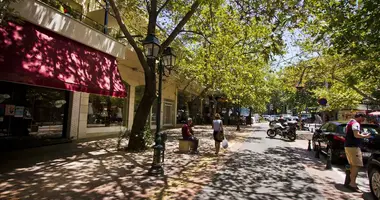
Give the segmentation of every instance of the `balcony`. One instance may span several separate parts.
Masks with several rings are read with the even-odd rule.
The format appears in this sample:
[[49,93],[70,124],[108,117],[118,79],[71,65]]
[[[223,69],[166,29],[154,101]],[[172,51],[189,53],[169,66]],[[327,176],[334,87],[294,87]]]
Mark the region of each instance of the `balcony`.
[[[56,3],[59,1],[53,0],[21,0],[20,2],[12,4],[12,6],[19,15],[25,20],[34,24],[45,28],[55,32],[61,35],[103,52],[118,58],[124,59],[127,46],[126,46],[111,36],[117,37],[120,33],[116,30],[111,28],[109,29],[109,35],[103,34],[104,25],[96,21],[89,18],[76,9],[63,3]],[[127,44],[129,49],[129,45]]]

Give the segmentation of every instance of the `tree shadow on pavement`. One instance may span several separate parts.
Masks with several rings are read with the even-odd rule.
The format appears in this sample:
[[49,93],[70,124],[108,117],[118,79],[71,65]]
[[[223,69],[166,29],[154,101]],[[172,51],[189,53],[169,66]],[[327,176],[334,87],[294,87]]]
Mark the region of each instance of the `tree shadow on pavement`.
[[267,200],[288,199],[292,200],[305,199],[309,200],[319,199],[321,195],[314,185],[315,181],[306,172],[304,168],[300,163],[299,157],[291,152],[290,148],[268,148],[263,154],[248,150],[234,153],[223,168],[218,170],[213,178],[211,183],[204,187],[203,191],[197,196],[197,199],[250,199]]

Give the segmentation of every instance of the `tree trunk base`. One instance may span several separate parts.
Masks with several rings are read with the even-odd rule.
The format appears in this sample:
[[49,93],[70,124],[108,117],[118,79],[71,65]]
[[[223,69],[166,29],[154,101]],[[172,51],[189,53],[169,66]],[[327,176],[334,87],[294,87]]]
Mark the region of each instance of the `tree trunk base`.
[[125,147],[125,151],[132,152],[141,152],[147,150],[146,143],[144,139],[140,135],[134,136],[133,140],[132,137],[132,133],[131,136],[130,141],[132,140],[134,142],[130,142],[127,144],[129,145]]

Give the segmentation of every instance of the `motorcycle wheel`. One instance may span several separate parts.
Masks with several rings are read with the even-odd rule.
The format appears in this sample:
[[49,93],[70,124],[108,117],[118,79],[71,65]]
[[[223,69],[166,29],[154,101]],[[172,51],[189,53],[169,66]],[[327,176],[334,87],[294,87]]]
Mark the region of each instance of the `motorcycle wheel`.
[[288,133],[288,139],[291,141],[295,141],[296,139],[296,133],[292,131]]
[[275,131],[271,129],[270,128],[267,132],[267,134],[270,138],[274,138],[276,135]]

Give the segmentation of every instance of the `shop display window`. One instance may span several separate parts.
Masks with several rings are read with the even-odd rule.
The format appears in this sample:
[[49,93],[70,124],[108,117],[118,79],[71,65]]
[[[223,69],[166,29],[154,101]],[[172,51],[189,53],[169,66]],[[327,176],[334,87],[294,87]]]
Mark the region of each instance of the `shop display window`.
[[88,114],[87,127],[102,127],[119,126],[123,125],[124,110],[124,106],[125,98],[120,98],[91,94],[89,95]]
[[68,95],[67,91],[53,89],[19,84],[0,81],[0,137],[29,136],[34,136],[44,138],[50,138],[63,137],[65,133],[65,123],[67,115]]

